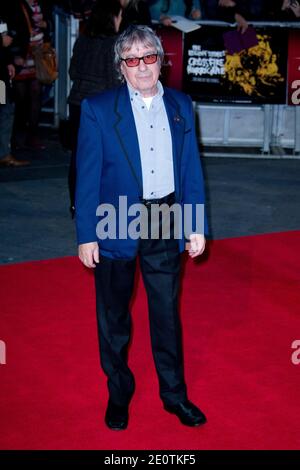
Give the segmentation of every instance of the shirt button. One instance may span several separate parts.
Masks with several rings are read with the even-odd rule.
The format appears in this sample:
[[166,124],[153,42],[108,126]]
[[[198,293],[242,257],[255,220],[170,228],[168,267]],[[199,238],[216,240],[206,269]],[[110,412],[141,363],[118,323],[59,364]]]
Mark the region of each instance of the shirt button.
[[163,128],[163,131],[165,131],[165,128]]
[[146,106],[142,106],[142,109],[146,108],[144,107]]
[[152,147],[149,149],[152,151],[155,149]]
[[150,125],[151,130],[153,127],[153,125]]
[[154,172],[154,170],[151,170],[152,175]]
[[155,192],[151,192],[151,195],[155,194],[153,193]]

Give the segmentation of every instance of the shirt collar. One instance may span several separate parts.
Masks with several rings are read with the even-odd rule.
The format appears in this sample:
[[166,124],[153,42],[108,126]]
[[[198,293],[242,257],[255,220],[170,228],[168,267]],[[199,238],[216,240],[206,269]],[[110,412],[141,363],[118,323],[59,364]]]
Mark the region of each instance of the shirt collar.
[[[130,98],[132,102],[138,100],[143,99],[143,98],[140,92],[132,87],[128,82],[127,85],[129,93]],[[164,93],[164,90],[162,85],[160,81],[158,80],[157,84],[157,88],[158,90],[157,94],[153,96],[153,99],[158,100],[162,98]]]

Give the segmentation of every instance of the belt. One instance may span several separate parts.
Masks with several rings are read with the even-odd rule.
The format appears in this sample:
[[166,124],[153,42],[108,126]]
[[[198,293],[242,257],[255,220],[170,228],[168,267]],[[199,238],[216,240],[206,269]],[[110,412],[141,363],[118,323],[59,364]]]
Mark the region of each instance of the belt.
[[145,205],[148,209],[152,204],[164,204],[171,205],[175,203],[175,192],[173,192],[161,198],[157,199],[140,199],[141,203]]

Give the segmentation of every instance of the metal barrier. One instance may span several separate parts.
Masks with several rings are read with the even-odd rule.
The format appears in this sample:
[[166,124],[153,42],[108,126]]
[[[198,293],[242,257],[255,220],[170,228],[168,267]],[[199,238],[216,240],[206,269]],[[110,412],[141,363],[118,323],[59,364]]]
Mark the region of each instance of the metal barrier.
[[[194,103],[197,116],[199,139],[202,144],[207,147],[206,154],[214,156],[220,153],[226,153],[225,148],[234,147],[241,147],[241,152],[235,154],[238,156],[245,155],[245,148],[253,148],[257,149],[257,155],[282,156],[287,154],[283,149],[291,149],[290,155],[295,157],[300,155],[300,110],[299,106],[276,105],[248,106],[204,104]],[[225,147],[223,152],[210,151],[210,147]],[[253,157],[253,151],[249,154]]]
[[54,85],[54,126],[58,128],[59,120],[68,118],[68,109],[67,100],[71,87],[71,83],[68,72],[72,53],[73,46],[79,33],[79,21],[73,17],[67,14],[63,10],[57,9],[55,11],[55,47],[57,52],[59,76]]

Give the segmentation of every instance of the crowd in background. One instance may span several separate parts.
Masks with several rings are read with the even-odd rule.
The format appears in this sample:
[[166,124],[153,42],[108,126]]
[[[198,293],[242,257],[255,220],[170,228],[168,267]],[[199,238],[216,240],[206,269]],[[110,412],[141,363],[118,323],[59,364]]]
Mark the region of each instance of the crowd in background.
[[6,103],[0,105],[0,166],[9,166],[14,167],[27,165],[31,162],[15,159],[14,150],[25,147],[35,151],[42,151],[45,147],[38,134],[41,105],[42,86],[36,76],[33,52],[35,45],[53,41],[53,8],[59,8],[81,20],[80,35],[74,47],[69,73],[73,84],[68,99],[72,132],[72,157],[69,181],[71,202],[71,212],[74,202],[76,145],[80,114],[80,103],[85,96],[113,87],[119,83],[119,79],[115,74],[113,62],[113,46],[118,33],[133,23],[151,26],[154,22],[167,26],[171,25],[171,15],[181,15],[192,20],[221,20],[236,24],[243,34],[251,21],[297,21],[300,17],[300,0],[139,0],[1,0],[0,8],[0,79],[6,85]]
[[41,102],[42,84],[37,80],[33,54],[34,48],[46,42],[51,40],[51,33],[53,29],[52,12],[52,5],[42,0],[7,0],[0,3],[0,22],[1,27],[0,44],[0,80],[6,84],[6,103],[0,105],[0,166],[19,166],[28,165],[27,161],[18,161],[12,154],[12,150],[25,146],[34,150],[41,150],[45,149],[38,136],[38,130]]
[[[243,14],[247,20],[255,21],[290,21],[300,17],[300,2],[296,0],[140,0],[136,1],[128,1],[133,5],[135,9],[149,8],[153,21],[162,20],[169,15],[181,15],[192,19],[217,20],[231,21],[236,12]],[[88,17],[96,0],[61,0],[53,3],[59,4],[63,8],[78,18],[84,18]]]

